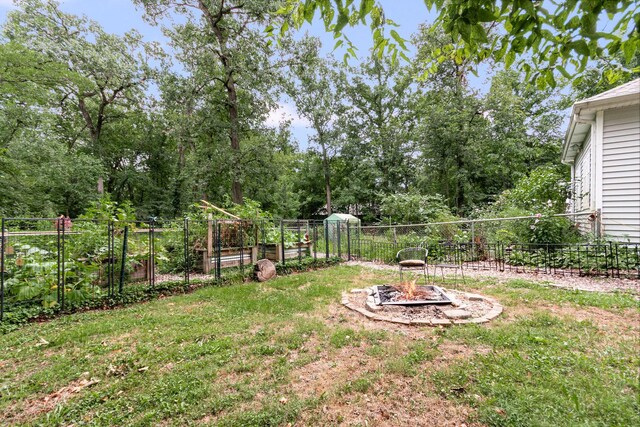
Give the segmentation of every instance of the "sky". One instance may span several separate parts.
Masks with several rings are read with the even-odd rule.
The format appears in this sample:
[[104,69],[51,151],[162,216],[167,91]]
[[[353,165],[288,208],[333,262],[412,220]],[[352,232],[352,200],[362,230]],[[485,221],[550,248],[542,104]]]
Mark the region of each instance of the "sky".
[[[167,38],[163,35],[160,26],[154,26],[144,21],[142,8],[136,8],[131,0],[61,0],[61,7],[65,12],[81,15],[85,15],[96,21],[108,32],[121,35],[130,30],[135,29],[142,34],[146,41],[156,41],[166,46]],[[422,0],[380,0],[386,15],[398,24],[397,32],[406,39],[417,30],[420,24],[428,21],[433,22],[435,14],[429,12]],[[297,114],[294,106],[286,101],[281,102],[278,110],[272,112],[267,121],[268,126],[277,126],[284,116],[291,121],[292,134],[298,141],[301,148],[308,147],[308,136],[313,134],[308,122]],[[365,26],[347,27],[343,32],[358,48],[358,56],[363,58],[372,46],[370,29]],[[327,54],[331,52],[335,43],[333,35],[326,32],[322,23],[314,21],[313,25],[306,24],[301,31],[320,38],[323,45],[323,53]],[[14,6],[12,0],[0,0],[0,25],[5,22],[7,14]],[[340,49],[333,53],[338,58],[342,58],[344,50]],[[357,59],[350,60],[356,64]]]

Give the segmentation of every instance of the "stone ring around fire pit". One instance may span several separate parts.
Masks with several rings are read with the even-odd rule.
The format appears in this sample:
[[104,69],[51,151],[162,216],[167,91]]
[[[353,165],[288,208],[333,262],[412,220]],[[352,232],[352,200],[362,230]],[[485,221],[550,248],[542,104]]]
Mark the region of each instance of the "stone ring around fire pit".
[[358,312],[370,319],[408,325],[433,326],[448,326],[454,324],[485,323],[497,317],[503,311],[503,307],[494,299],[481,295],[441,288],[437,286],[415,286],[415,281],[409,290],[404,284],[396,285],[375,286],[363,289],[354,289],[349,293],[342,293],[342,303],[345,307]]

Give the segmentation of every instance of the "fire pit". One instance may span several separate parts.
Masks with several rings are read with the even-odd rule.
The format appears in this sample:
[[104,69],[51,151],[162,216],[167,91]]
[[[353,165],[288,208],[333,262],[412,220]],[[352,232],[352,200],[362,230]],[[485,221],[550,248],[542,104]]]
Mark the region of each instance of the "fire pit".
[[373,320],[378,320],[407,325],[419,325],[444,326],[453,324],[476,323],[482,323],[487,322],[496,317],[502,312],[502,306],[496,301],[485,296],[450,289],[446,290],[434,285],[416,286],[416,281],[406,281],[397,284],[372,286],[364,289],[355,289],[343,294],[342,303],[345,307],[356,311]]
[[436,286],[416,286],[414,281],[408,287],[387,285],[376,286],[372,287],[374,291],[373,296],[374,300],[377,305],[387,305],[416,306],[434,304],[438,305],[451,304],[450,298],[446,295],[442,289]]

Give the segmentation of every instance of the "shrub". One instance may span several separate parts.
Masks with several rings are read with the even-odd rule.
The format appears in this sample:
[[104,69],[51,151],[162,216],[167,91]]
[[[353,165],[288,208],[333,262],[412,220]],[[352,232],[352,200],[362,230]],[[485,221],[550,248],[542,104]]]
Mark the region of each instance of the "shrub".
[[423,195],[415,193],[405,193],[403,194],[389,194],[382,198],[380,207],[382,216],[385,223],[411,224],[432,222],[439,218],[446,216],[451,217],[452,215],[442,195]]
[[579,233],[570,220],[564,217],[554,217],[553,215],[565,212],[565,201],[568,195],[567,187],[562,176],[554,167],[541,167],[534,170],[527,176],[518,181],[513,189],[504,191],[498,198],[495,204],[479,214],[481,218],[502,218],[524,216],[537,216],[533,219],[504,221],[484,224],[478,227],[478,231],[489,241],[508,243],[523,243],[544,244],[567,243],[579,241]]

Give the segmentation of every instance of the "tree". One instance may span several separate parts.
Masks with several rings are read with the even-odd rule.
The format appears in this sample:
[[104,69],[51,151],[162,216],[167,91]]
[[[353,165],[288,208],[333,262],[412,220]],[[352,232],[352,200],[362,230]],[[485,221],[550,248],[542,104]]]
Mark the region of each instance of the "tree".
[[412,182],[414,143],[412,131],[415,126],[414,92],[412,86],[413,81],[410,75],[397,64],[374,56],[349,71],[350,77],[344,75],[341,81],[346,104],[346,111],[341,120],[343,128],[348,129],[350,143],[361,145],[371,159],[376,170],[376,187],[384,194],[407,191]]
[[98,24],[84,17],[79,17],[61,12],[58,3],[52,0],[18,0],[19,9],[10,12],[4,30],[4,37],[13,43],[19,43],[34,52],[40,52],[52,63],[64,64],[67,69],[64,73],[51,73],[47,75],[47,85],[55,90],[60,109],[60,126],[69,130],[65,132],[67,146],[71,149],[86,130],[94,149],[99,150],[100,137],[106,123],[113,119],[109,112],[116,106],[130,109],[140,96],[149,72],[144,55],[155,50],[154,46],[143,42],[140,34],[132,30],[121,37],[106,33]]
[[[589,60],[609,58],[619,52],[623,52],[623,67],[612,72],[608,77],[611,83],[633,71],[628,64],[640,46],[640,16],[637,2],[631,0],[613,1],[572,0],[559,2],[537,2],[526,0],[482,0],[466,1],[424,0],[427,7],[439,11],[436,26],[443,29],[451,38],[450,42],[428,60],[428,71],[447,58],[460,62],[469,57],[478,63],[488,58],[504,62],[507,69],[517,60],[520,68],[540,87],[555,86],[557,76],[571,77],[573,72],[580,75],[586,68]],[[393,22],[386,18],[383,9],[372,0],[361,0],[358,4],[352,0],[334,2],[330,0],[289,0],[280,13],[290,16],[294,25],[299,28],[306,22],[312,23],[317,11],[327,30],[341,38],[344,27],[368,22],[372,30],[375,49],[381,56],[385,51],[395,58],[399,48],[404,49],[405,40],[393,29],[385,36],[385,26],[394,26]],[[604,32],[600,28],[605,17],[613,21],[613,27]],[[347,53],[356,56],[352,45]],[[556,7],[552,10],[546,9],[550,4]],[[280,28],[286,31],[288,23]],[[498,36],[492,39],[490,33]]]
[[339,151],[339,136],[334,127],[336,121],[341,109],[341,103],[338,97],[336,83],[337,78],[336,63],[318,56],[320,45],[318,39],[308,39],[307,43],[312,44],[311,49],[306,51],[302,59],[291,66],[293,77],[287,85],[287,93],[294,103],[299,114],[310,122],[315,134],[311,141],[319,146],[324,181],[326,208],[328,214],[332,214],[331,185],[331,160]]
[[[226,114],[227,130],[231,151],[232,178],[231,189],[233,203],[242,204],[243,198],[240,141],[241,143],[242,114],[238,91],[240,86],[261,70],[252,60],[259,59],[247,56],[249,48],[255,53],[268,49],[267,42],[253,29],[258,25],[268,25],[277,4],[269,1],[256,1],[246,2],[234,0],[134,0],[143,6],[153,23],[175,11],[185,15],[191,20],[182,26],[177,26],[173,34],[193,40],[197,37],[204,36],[198,43],[210,55],[205,61],[211,73],[210,78],[222,85],[226,95],[224,103]],[[191,21],[195,16],[199,17],[203,25],[199,26]],[[204,35],[197,33],[204,30]]]

